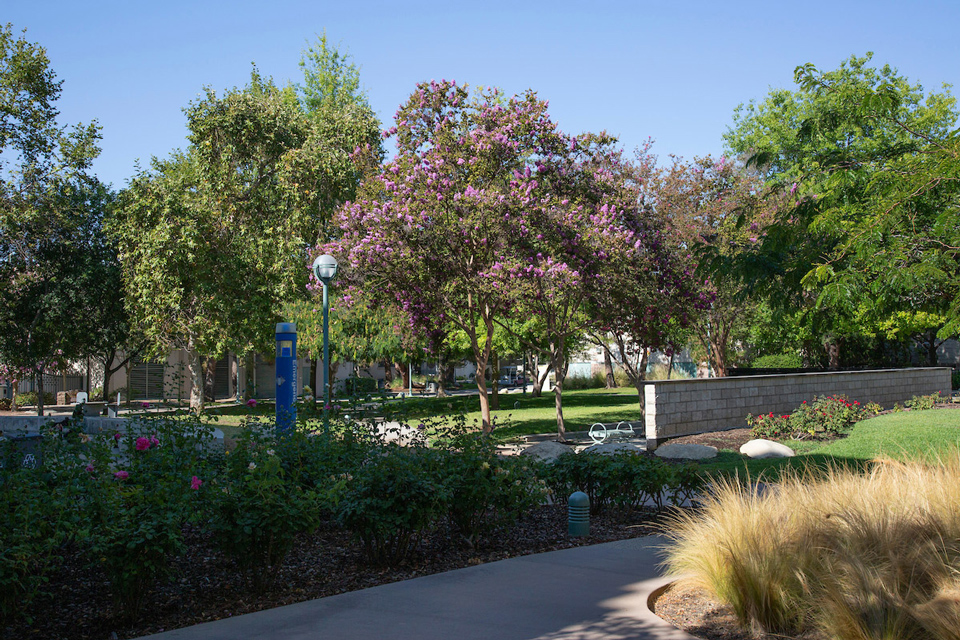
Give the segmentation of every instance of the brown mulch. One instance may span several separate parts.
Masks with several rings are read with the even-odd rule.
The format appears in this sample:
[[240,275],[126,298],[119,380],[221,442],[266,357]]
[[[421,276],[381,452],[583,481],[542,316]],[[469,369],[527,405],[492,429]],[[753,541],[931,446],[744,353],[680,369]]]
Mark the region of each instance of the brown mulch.
[[686,436],[669,440],[669,444],[696,444],[715,447],[720,450],[727,449],[735,451],[739,451],[740,447],[747,442],[754,439],[751,429],[747,428],[739,428],[722,431],[718,431]]
[[667,590],[657,598],[653,606],[654,612],[662,619],[691,635],[708,640],[829,640],[826,636],[814,630],[807,631],[796,635],[773,635],[741,628],[731,607],[720,602],[707,590],[691,581],[678,581],[669,586]]
[[651,511],[591,516],[590,537],[568,538],[566,505],[548,505],[531,511],[517,525],[490,535],[486,544],[471,550],[447,527],[442,527],[423,538],[416,560],[396,568],[373,567],[364,560],[360,545],[334,523],[326,522],[314,534],[301,536],[282,567],[274,588],[259,596],[242,581],[231,560],[223,555],[209,539],[193,528],[185,530],[188,553],[176,561],[174,578],[150,592],[135,624],[125,624],[114,615],[109,584],[102,570],[81,556],[77,549],[65,549],[62,565],[50,574],[45,596],[37,598],[30,610],[32,624],[23,620],[0,628],[0,638],[42,638],[46,640],[98,640],[131,638],[317,598],[528,554],[644,536],[658,532],[659,517]]

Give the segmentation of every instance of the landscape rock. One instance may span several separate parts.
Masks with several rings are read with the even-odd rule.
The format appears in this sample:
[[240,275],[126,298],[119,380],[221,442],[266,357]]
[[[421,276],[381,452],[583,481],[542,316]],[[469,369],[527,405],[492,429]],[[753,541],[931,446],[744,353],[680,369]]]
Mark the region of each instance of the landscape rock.
[[795,451],[785,445],[765,439],[755,439],[749,441],[740,447],[740,453],[748,457],[756,459],[792,457],[796,455]]
[[544,441],[532,445],[523,450],[520,455],[532,457],[543,462],[552,462],[559,458],[561,455],[574,453],[571,447],[555,441]]
[[655,454],[661,458],[678,459],[690,459],[694,460],[707,459],[716,457],[718,451],[716,447],[694,444],[682,444],[674,443],[664,445],[656,449]]
[[622,452],[638,453],[644,451],[644,448],[634,443],[622,442],[611,443],[595,444],[582,450],[581,453],[593,453],[603,455],[615,455]]

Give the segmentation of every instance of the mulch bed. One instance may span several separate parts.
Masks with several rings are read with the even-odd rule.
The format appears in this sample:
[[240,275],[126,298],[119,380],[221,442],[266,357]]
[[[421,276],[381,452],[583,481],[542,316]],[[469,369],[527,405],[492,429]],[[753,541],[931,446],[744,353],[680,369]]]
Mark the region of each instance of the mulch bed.
[[655,602],[653,606],[654,612],[662,619],[692,635],[707,640],[830,640],[818,631],[808,631],[798,635],[791,636],[766,634],[741,628],[731,607],[721,603],[706,590],[692,582],[678,581],[670,586]]
[[470,550],[446,526],[425,537],[416,561],[394,569],[371,566],[363,560],[360,546],[345,532],[328,521],[313,534],[300,537],[282,568],[273,590],[259,596],[246,586],[231,561],[197,530],[185,531],[189,552],[177,561],[174,579],[151,592],[135,624],[123,624],[114,614],[109,585],[102,570],[81,558],[75,549],[65,549],[62,565],[51,574],[46,596],[40,597],[31,608],[33,623],[22,621],[0,628],[1,638],[40,638],[52,640],[122,640],[275,607],[518,556],[648,535],[657,532],[659,517],[650,511],[592,516],[590,537],[570,539],[567,535],[567,506],[550,504],[530,512],[517,525],[489,536],[489,543]]

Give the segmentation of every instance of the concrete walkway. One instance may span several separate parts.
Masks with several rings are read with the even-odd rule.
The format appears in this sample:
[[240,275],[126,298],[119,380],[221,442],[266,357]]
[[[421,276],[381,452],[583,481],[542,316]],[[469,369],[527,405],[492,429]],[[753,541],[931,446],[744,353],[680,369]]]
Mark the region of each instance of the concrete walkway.
[[651,593],[667,582],[658,573],[660,537],[647,537],[520,557],[276,608],[149,636],[153,640],[314,640],[318,639],[463,640],[696,640],[655,617],[646,606]]

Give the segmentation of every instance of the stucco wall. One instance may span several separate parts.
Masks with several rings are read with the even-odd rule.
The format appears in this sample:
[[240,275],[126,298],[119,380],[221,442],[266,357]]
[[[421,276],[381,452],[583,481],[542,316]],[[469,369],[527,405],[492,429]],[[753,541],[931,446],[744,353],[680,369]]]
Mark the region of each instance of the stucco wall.
[[648,384],[644,389],[645,427],[648,448],[654,448],[665,440],[680,436],[746,426],[746,415],[772,412],[776,414],[790,413],[804,401],[810,401],[815,396],[842,394],[861,403],[875,402],[887,408],[918,395],[926,395],[938,392],[947,397],[951,392],[951,368],[915,368],[909,369],[795,374],[659,381]]

